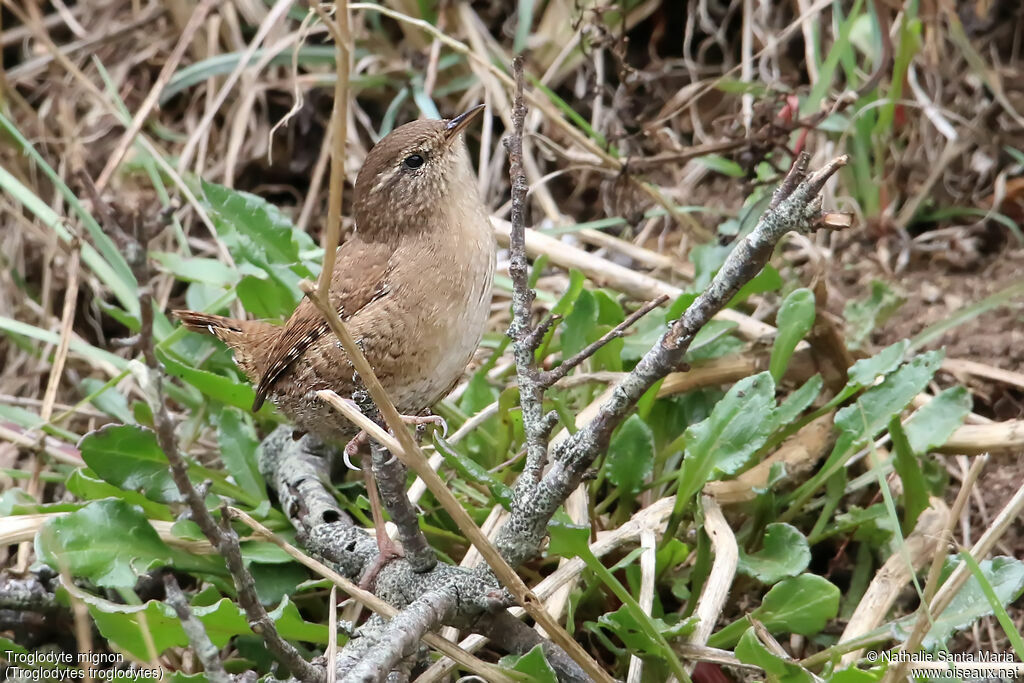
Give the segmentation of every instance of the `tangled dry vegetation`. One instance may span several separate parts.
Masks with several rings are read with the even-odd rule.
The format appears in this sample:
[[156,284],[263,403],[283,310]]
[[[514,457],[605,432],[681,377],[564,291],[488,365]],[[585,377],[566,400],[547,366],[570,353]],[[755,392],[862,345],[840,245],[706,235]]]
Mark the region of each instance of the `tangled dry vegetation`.
[[[555,413],[550,452],[568,453],[610,394],[719,271],[737,237],[751,233],[795,159],[809,151],[812,170],[843,154],[850,160],[821,191],[825,225],[854,227],[787,236],[771,260],[693,340],[682,366],[645,391],[553,523],[550,547],[516,567],[563,633],[583,655],[502,621],[461,643],[479,659],[457,659],[463,671],[573,679],[584,657],[608,675],[630,680],[829,679],[856,665],[870,681],[905,673],[868,664],[863,653],[907,646],[1023,655],[1024,538],[1018,521],[1024,501],[1024,280],[1024,11],[1015,0],[793,2],[610,0],[351,3],[345,176],[352,182],[371,144],[408,119],[453,115],[483,101],[488,115],[468,139],[501,246],[507,249],[513,208],[504,136],[513,132],[513,55],[525,54],[527,105],[521,162],[528,185],[526,247],[537,297],[525,324],[559,315],[524,357],[509,340],[515,273],[501,252],[490,329],[467,379],[438,408],[455,433],[424,439],[423,447],[475,524],[496,531],[534,430],[517,384],[516,359],[551,371],[620,325],[646,301],[669,299],[557,381],[535,410]],[[1,650],[117,651],[128,661],[217,678],[275,671],[305,678],[300,661],[327,652],[329,610],[324,553],[287,487],[288,446],[256,444],[281,421],[269,409],[250,415],[251,392],[220,345],[176,331],[164,312],[184,306],[280,320],[301,296],[297,283],[317,272],[328,204],[337,59],[328,8],[281,1],[2,1],[0,25],[0,528],[6,560],[0,579]],[[256,613],[236,607],[231,575],[188,516],[166,465],[178,449],[211,508],[224,501],[308,551],[290,555],[248,528],[233,552],[250,568],[267,623],[296,658],[278,665],[248,624]],[[408,496],[421,506],[419,525],[446,567],[482,563],[455,518],[418,478]],[[339,469],[321,502],[360,526],[369,522],[360,476]],[[437,681],[456,665],[414,647],[395,671]],[[367,630],[344,642],[380,643],[380,626],[349,600],[340,615]],[[181,629],[176,616],[191,611],[200,627]],[[548,663],[530,648],[544,639]]]

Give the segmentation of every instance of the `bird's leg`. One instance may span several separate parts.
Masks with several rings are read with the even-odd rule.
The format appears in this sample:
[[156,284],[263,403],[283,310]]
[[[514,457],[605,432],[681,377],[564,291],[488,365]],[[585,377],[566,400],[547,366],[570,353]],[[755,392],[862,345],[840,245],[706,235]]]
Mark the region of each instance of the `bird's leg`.
[[[377,557],[371,565],[364,573],[359,582],[359,586],[366,590],[371,590],[381,569],[392,560],[403,556],[402,548],[388,536],[383,515],[383,508],[372,468],[366,467],[363,471],[363,476],[370,507],[379,553]],[[369,444],[369,438],[363,431],[346,446],[346,459],[350,453],[350,447],[352,455],[366,454]]]
[[369,500],[379,552],[377,557],[361,578],[358,585],[365,590],[372,590],[379,572],[388,563],[393,560],[404,556],[403,549],[388,536],[383,515],[383,509],[375,479],[370,468],[365,468],[364,473],[364,479]]

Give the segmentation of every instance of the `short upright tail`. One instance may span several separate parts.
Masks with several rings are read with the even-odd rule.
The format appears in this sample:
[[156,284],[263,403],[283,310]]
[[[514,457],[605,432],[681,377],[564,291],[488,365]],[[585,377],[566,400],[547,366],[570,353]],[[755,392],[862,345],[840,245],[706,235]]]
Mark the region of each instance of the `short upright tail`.
[[281,328],[263,321],[247,321],[188,310],[176,310],[172,312],[189,330],[215,336],[220,339],[234,352],[236,365],[254,382],[259,382],[266,370],[266,358],[273,339]]

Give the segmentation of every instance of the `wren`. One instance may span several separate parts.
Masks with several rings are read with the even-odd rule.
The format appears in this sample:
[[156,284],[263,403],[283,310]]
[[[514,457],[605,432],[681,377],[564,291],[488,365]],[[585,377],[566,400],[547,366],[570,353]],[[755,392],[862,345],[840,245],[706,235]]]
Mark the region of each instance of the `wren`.
[[[330,286],[330,301],[348,327],[398,410],[405,415],[418,415],[446,395],[458,382],[480,343],[489,313],[496,256],[495,242],[462,132],[483,109],[483,104],[449,120],[420,120],[402,125],[379,141],[369,152],[354,186],[355,234],[338,248]],[[303,299],[283,326],[260,320],[242,320],[185,310],[173,312],[191,330],[215,335],[233,350],[236,364],[256,386],[255,411],[268,399],[300,430],[334,443],[350,440],[359,431],[315,394],[325,388],[349,398],[361,385],[351,362],[319,312],[308,299]]]

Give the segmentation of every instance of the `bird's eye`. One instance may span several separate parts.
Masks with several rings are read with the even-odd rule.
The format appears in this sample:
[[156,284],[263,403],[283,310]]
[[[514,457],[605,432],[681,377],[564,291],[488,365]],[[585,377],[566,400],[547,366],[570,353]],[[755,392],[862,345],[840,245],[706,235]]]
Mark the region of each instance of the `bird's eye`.
[[424,164],[424,159],[421,155],[417,154],[413,154],[404,159],[404,164],[406,168],[412,169],[416,169],[420,167]]

